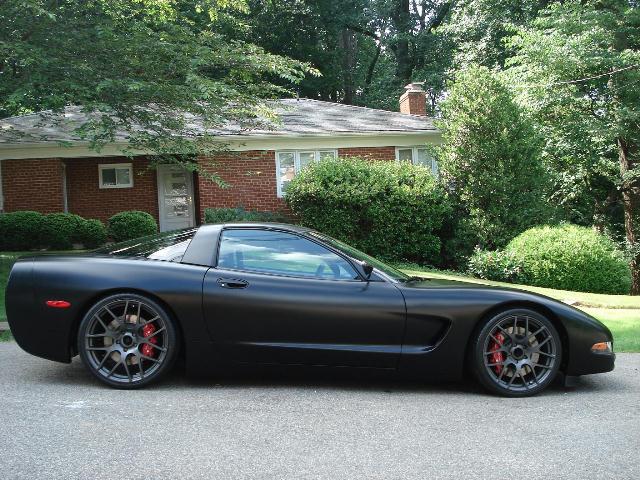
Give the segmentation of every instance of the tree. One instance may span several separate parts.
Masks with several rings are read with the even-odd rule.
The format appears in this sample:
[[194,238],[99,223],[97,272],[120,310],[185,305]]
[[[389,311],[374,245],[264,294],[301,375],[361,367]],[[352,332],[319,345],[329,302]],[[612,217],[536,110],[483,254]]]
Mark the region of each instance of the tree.
[[[540,127],[545,139],[544,157],[553,172],[556,184],[554,201],[580,213],[601,229],[610,226],[621,225],[630,256],[633,280],[632,293],[640,295],[640,9],[636,3],[623,0],[573,1],[550,6],[531,26],[520,30],[510,43],[518,52],[509,64],[508,76],[519,92],[518,99]],[[618,222],[615,216],[617,205],[623,212],[623,220]],[[591,209],[585,209],[585,198],[589,202]]]
[[441,103],[442,119],[439,124],[443,137],[443,144],[436,151],[442,178],[458,201],[461,210],[457,215],[461,220],[463,230],[472,235],[481,247],[492,249],[501,247],[524,230],[547,219],[543,196],[544,192],[545,175],[539,156],[539,141],[531,123],[523,116],[518,106],[513,102],[511,93],[491,71],[485,67],[473,66],[458,74],[449,87],[447,99]]
[[271,112],[267,99],[287,94],[287,89],[272,80],[279,79],[290,85],[300,81],[307,72],[315,73],[306,64],[268,53],[253,44],[228,38],[236,14],[247,9],[242,0],[61,0],[8,0],[0,4],[0,117],[48,110],[60,113],[67,105],[78,105],[94,115],[76,131],[97,149],[115,139],[117,134],[126,134],[132,149],[150,151],[162,156],[163,161],[175,161],[197,170],[196,154],[216,151],[223,147],[209,135],[194,130],[186,120],[191,114],[200,117],[205,127],[212,129],[232,120],[247,128],[263,122]]
[[550,4],[551,0],[469,0],[461,2],[455,2],[451,9],[450,19],[441,27],[441,33],[451,41],[451,48],[455,51],[454,58],[455,63],[458,68],[474,64],[484,65],[490,68],[503,67],[506,60],[510,54],[506,41],[512,34],[514,27],[527,25],[535,19],[539,10]]

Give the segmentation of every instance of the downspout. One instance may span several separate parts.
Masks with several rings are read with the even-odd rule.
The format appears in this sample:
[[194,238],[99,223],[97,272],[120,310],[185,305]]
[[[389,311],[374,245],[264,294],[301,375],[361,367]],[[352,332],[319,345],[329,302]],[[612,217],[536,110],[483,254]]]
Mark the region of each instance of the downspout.
[[67,182],[67,177],[66,164],[63,162],[61,162],[62,166],[62,179],[63,201],[63,209],[64,213],[68,213],[68,205]]

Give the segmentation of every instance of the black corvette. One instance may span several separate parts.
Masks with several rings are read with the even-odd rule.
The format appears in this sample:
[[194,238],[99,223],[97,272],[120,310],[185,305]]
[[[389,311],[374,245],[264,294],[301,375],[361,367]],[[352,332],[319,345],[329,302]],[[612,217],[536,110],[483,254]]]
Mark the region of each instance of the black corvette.
[[171,367],[178,355],[184,356],[187,372],[204,373],[238,364],[259,364],[362,367],[393,370],[420,378],[459,379],[468,370],[490,391],[509,396],[524,396],[541,392],[561,372],[568,377],[610,371],[615,367],[611,333],[603,324],[582,312],[555,300],[522,291],[408,276],[336,240],[310,229],[280,224],[219,224],[147,237],[81,255],[24,257],[13,266],[6,292],[7,317],[15,339],[26,352],[65,363],[78,353],[88,370],[103,383],[120,388],[138,388],[160,379]]

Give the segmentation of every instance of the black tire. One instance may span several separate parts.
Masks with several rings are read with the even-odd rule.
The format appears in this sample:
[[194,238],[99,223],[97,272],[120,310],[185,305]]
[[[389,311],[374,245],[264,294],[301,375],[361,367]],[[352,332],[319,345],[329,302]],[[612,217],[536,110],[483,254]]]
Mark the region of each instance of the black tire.
[[141,295],[127,293],[108,296],[96,303],[86,314],[80,324],[78,334],[78,351],[83,363],[89,372],[104,384],[121,389],[134,389],[146,386],[159,380],[170,371],[176,360],[180,343],[177,330],[173,320],[163,307],[153,300]]
[[549,386],[557,375],[562,359],[562,346],[560,337],[552,322],[542,315],[534,311],[526,309],[510,309],[496,314],[481,326],[474,336],[470,354],[471,369],[479,383],[492,393],[508,397],[524,397],[538,394]]

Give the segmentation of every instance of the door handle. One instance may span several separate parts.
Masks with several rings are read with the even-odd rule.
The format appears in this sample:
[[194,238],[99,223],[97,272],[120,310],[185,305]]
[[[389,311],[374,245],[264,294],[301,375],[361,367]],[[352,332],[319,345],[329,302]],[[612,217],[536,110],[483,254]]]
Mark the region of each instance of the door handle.
[[245,288],[249,285],[247,281],[241,279],[223,278],[218,278],[217,282],[220,287],[232,289],[240,289]]

